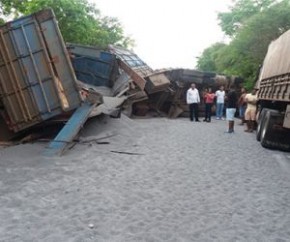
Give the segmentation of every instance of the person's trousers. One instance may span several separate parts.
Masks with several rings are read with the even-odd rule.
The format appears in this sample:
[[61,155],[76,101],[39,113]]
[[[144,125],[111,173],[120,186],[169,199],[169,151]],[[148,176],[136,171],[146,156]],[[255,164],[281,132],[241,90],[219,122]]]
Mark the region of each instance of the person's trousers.
[[205,106],[205,120],[210,121],[211,121],[211,115],[212,103],[206,103]]
[[216,106],[216,117],[218,118],[222,118],[223,114],[224,103],[217,103]]
[[190,118],[191,121],[193,121],[195,117],[195,121],[198,121],[198,103],[191,103],[190,105],[189,103]]
[[243,119],[244,119],[245,112],[246,108],[245,104],[244,106],[240,106],[239,109],[239,117]]

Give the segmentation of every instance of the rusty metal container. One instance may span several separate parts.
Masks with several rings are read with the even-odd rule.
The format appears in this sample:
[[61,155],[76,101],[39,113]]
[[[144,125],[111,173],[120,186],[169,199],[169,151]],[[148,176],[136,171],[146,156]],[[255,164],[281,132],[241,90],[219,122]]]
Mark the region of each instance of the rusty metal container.
[[65,46],[53,12],[50,8],[36,13],[7,23],[0,27],[0,101],[2,105],[0,112],[10,130],[17,132],[63,113],[73,110],[80,106],[81,98],[76,86],[76,78]]

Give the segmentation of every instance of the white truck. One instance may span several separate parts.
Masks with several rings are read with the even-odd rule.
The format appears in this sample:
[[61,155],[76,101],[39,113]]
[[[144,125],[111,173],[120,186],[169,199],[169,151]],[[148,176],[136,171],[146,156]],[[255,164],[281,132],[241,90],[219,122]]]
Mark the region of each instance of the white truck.
[[278,38],[270,43],[269,47],[261,68],[258,80],[257,79],[256,87],[258,88],[259,110],[257,117],[257,128],[256,137],[263,147],[273,149],[278,149],[286,151],[290,151],[290,29]]

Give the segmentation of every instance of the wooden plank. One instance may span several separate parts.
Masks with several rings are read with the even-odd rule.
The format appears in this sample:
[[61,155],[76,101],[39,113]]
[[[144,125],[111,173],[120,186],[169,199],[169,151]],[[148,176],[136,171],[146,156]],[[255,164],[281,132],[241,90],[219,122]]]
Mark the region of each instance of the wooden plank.
[[68,121],[62,129],[55,138],[49,145],[46,149],[44,153],[44,156],[49,156],[62,155],[66,148],[69,143],[70,145],[88,118],[95,105],[87,102],[85,102],[76,110]]

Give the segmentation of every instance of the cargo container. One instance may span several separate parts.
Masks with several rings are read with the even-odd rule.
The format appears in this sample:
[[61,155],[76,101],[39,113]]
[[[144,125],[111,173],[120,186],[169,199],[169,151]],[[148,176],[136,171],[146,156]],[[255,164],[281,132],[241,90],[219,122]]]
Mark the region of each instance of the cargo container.
[[290,57],[290,29],[277,39],[271,42],[261,68],[258,80],[256,84],[259,106],[259,112],[257,116],[257,123],[258,123],[256,135],[258,141],[260,141],[262,146],[266,148],[279,149],[287,151],[290,151]]
[[78,80],[87,84],[98,86],[103,86],[112,88],[116,80],[118,73],[118,67],[117,63],[116,56],[108,51],[103,50],[96,47],[69,43],[66,44],[66,45],[71,57],[72,64]]
[[0,112],[8,127],[15,133],[42,122],[63,113],[75,109],[81,105],[81,98],[78,90],[76,86],[76,79],[67,50],[58,27],[56,19],[51,9],[46,9],[28,16],[23,17],[0,26],[0,101],[2,105]]

